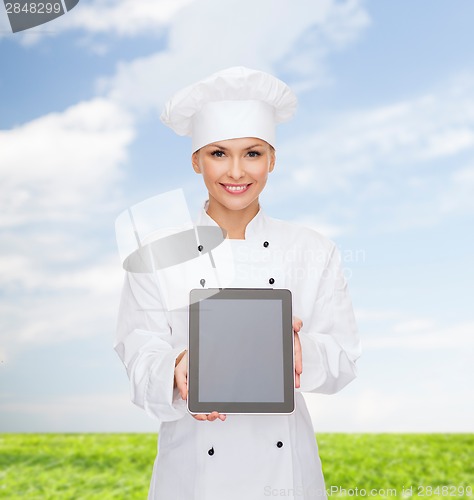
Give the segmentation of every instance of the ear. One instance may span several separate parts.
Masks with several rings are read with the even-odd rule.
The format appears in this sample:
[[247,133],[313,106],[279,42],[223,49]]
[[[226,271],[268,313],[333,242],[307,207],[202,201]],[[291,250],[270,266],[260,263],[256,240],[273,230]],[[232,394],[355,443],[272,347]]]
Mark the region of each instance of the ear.
[[272,148],[271,147],[270,154],[269,173],[273,171],[276,161],[276,157],[275,150]]
[[192,166],[195,172],[197,173],[201,173],[201,169],[199,163],[199,151],[197,151],[193,153],[191,158],[192,162]]

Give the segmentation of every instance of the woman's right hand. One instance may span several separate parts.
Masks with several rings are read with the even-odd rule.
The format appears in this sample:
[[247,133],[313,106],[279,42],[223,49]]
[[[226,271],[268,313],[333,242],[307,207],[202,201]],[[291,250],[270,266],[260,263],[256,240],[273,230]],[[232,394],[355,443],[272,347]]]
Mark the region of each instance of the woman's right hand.
[[[176,360],[175,368],[174,373],[174,384],[177,388],[183,400],[187,399],[188,390],[187,383],[187,350],[181,353]],[[192,415],[196,420],[205,421],[205,420],[212,421],[216,420],[218,418],[223,421],[227,418],[225,414],[220,414],[216,411],[209,414],[198,414]]]

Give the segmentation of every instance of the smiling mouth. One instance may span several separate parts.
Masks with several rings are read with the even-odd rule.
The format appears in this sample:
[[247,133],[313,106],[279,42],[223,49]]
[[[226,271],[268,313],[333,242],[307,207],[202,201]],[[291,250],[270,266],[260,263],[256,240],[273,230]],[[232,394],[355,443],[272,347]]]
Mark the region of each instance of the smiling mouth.
[[239,194],[244,192],[247,191],[251,184],[222,184],[221,182],[221,186],[228,192],[232,194]]

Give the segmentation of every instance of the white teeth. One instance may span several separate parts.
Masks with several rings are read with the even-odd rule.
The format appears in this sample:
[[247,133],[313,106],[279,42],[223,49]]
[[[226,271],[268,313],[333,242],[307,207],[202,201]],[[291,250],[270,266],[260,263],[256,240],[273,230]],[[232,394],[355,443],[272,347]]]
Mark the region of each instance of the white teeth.
[[225,185],[226,189],[233,191],[240,191],[244,190],[247,186],[248,185],[238,186],[233,186]]

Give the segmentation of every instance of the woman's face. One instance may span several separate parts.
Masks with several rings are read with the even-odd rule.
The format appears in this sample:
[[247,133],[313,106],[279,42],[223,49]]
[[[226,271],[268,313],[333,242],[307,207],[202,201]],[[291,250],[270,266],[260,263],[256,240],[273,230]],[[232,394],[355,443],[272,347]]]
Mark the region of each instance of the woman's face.
[[209,203],[214,209],[242,210],[253,204],[258,205],[258,197],[265,186],[269,172],[273,170],[275,162],[275,156],[273,148],[265,141],[255,138],[240,138],[220,141],[205,146],[192,155],[192,163],[195,171],[202,174],[204,181],[209,193]]

